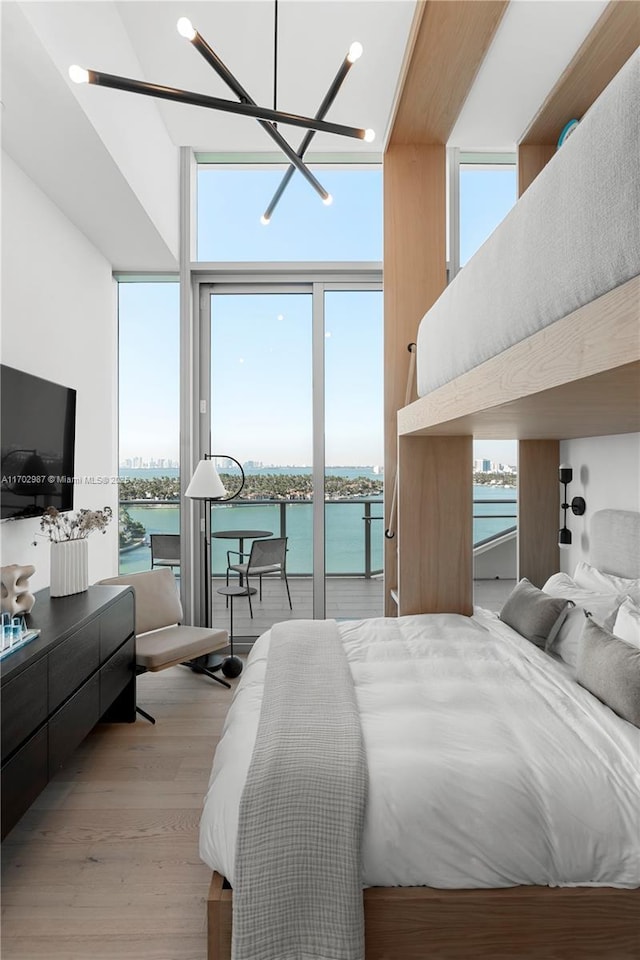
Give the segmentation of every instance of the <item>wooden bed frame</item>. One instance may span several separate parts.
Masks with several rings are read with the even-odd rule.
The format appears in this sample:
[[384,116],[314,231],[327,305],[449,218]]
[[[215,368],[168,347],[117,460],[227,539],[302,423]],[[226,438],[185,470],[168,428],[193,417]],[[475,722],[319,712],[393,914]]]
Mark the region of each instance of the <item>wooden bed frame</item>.
[[[437,890],[425,887],[403,888],[369,888],[364,891],[366,960],[551,960],[638,960],[640,948],[640,890],[622,890],[610,888],[551,888],[531,886],[491,890]],[[231,960],[232,893],[219,874],[213,873],[207,904],[208,934],[208,960]]]

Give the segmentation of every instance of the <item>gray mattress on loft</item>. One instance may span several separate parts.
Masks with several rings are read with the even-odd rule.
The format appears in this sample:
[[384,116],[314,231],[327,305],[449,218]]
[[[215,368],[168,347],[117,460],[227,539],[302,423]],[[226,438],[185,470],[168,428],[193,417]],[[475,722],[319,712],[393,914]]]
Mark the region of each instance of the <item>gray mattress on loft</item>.
[[636,51],[586,114],[582,121],[486,242],[450,284],[421,321],[417,341],[417,385],[419,397],[430,392],[628,280],[640,273],[640,51]]

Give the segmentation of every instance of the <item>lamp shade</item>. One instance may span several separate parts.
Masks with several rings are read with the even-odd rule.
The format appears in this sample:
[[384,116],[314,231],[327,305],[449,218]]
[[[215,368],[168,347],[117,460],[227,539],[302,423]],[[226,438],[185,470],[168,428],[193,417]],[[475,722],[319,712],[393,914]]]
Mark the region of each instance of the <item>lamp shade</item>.
[[561,464],[559,467],[559,482],[563,484],[568,484],[572,482],[573,476],[573,472],[571,467],[565,464]]
[[568,548],[572,543],[572,538],[571,531],[566,527],[564,527],[559,530],[558,546],[561,548]]
[[185,493],[186,496],[193,499],[210,500],[223,499],[227,497],[227,493],[221,481],[212,459],[204,459],[199,461],[195,471]]

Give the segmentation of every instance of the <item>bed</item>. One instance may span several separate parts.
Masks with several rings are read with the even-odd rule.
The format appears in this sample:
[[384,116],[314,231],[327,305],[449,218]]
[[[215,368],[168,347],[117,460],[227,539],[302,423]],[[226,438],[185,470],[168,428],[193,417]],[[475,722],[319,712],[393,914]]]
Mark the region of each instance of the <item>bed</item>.
[[[575,663],[561,643],[545,652],[489,612],[476,609],[472,618],[446,614],[339,623],[338,630],[353,679],[367,758],[369,783],[361,852],[366,958],[540,958],[637,960],[640,938],[640,782],[638,730],[575,681]],[[234,698],[216,755],[201,825],[201,856],[214,872],[209,901],[209,960],[230,957],[231,917],[239,811],[258,728],[271,638],[268,632],[256,643]],[[640,515],[605,511],[593,518],[594,554],[606,574],[640,578]],[[576,584],[576,604],[563,628],[565,639],[575,634],[586,603],[611,626],[624,599],[619,584],[613,589],[588,586],[584,601]],[[549,582],[552,597],[571,589],[562,581],[556,590]],[[640,601],[640,580],[636,580],[634,599]]]
[[[422,397],[616,289],[621,289],[640,274],[640,115],[637,107],[640,96],[640,53],[638,49],[595,102],[580,123],[499,226],[446,289],[421,321],[417,341],[417,393]],[[638,317],[637,286],[629,285],[628,296],[635,290],[636,321]],[[451,337],[452,323],[457,333]]]

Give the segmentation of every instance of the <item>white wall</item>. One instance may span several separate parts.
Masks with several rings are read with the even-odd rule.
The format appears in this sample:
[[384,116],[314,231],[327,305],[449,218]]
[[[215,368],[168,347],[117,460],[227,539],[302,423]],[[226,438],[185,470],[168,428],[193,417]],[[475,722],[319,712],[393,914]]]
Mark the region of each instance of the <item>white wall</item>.
[[[2,362],[77,390],[75,474],[81,477],[117,478],[117,346],[116,291],[110,264],[6,154],[2,153],[2,287],[1,350]],[[2,566],[11,563],[33,563],[37,570],[31,581],[32,590],[49,585],[49,542],[36,536],[40,531],[38,519],[3,522],[0,526]],[[91,533],[89,543],[89,581],[117,574],[117,524],[114,519],[106,534]],[[117,517],[117,483],[97,484],[87,480],[75,486],[74,507],[100,508],[109,504]]]
[[586,502],[586,513],[580,517],[575,517],[571,511],[567,511],[567,525],[573,534],[570,548],[561,550],[561,569],[571,574],[579,560],[589,560],[589,535],[590,519],[597,510],[607,508],[640,511],[640,433],[563,441],[560,445],[560,462],[573,468],[573,481],[567,488],[568,503],[575,496],[583,496]]

